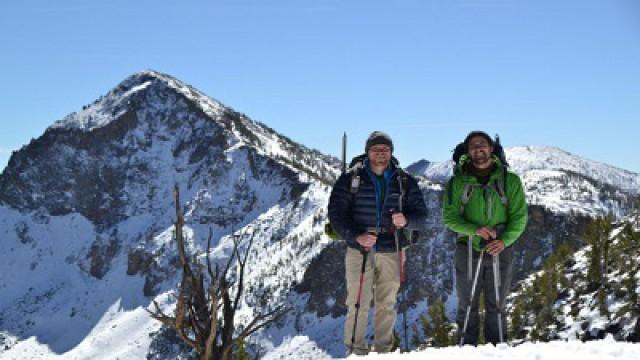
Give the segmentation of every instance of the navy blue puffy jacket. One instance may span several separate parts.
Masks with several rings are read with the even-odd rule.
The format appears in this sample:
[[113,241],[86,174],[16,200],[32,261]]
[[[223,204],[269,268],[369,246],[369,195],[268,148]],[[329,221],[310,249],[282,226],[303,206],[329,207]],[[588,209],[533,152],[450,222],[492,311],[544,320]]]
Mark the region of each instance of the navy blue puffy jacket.
[[[375,175],[369,169],[367,160],[364,160],[364,166],[357,170],[360,177],[359,191],[355,194],[351,194],[351,186],[352,174],[348,172],[341,175],[334,186],[329,200],[328,215],[332,227],[349,246],[356,249],[362,249],[356,240],[357,236],[371,229],[379,228],[383,231],[379,235],[374,249],[379,252],[392,252],[396,251],[391,215],[393,211],[398,211],[399,206],[400,188],[398,171],[393,162],[385,172],[385,180],[387,184],[386,199],[378,199],[380,191],[378,190],[374,179]],[[427,213],[422,193],[415,179],[407,174],[405,194],[403,201],[403,212],[408,221],[407,229],[422,231],[425,224]],[[401,248],[410,244],[405,237],[404,232],[400,232],[400,242]],[[377,205],[382,205],[380,212]]]

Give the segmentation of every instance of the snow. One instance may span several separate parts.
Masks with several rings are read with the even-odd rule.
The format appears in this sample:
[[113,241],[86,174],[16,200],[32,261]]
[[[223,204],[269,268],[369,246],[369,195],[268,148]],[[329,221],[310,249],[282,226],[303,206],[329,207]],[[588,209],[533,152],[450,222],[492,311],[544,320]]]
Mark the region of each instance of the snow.
[[[611,337],[603,340],[587,342],[573,341],[557,341],[546,343],[526,343],[513,347],[505,345],[494,346],[490,345],[483,345],[476,347],[466,346],[461,348],[456,346],[441,348],[429,348],[424,350],[407,353],[378,354],[373,352],[366,356],[351,356],[347,359],[380,360],[394,359],[407,360],[466,360],[470,359],[479,360],[487,359],[524,360],[547,360],[566,359],[570,358],[584,360],[621,359],[625,360],[640,359],[640,344],[636,344],[614,341]],[[132,352],[122,353],[117,351],[117,343],[110,344],[116,352],[106,356],[97,352],[102,347],[94,348],[92,352],[87,346],[86,351],[79,351],[62,356],[54,354],[45,346],[38,343],[34,337],[22,341],[8,352],[2,354],[2,359],[117,359],[136,359],[143,358],[144,354]],[[314,342],[306,336],[295,336],[286,340],[282,345],[268,353],[263,360],[274,360],[297,359],[304,360],[322,360],[335,359],[316,346]]]
[[317,347],[317,345],[306,336],[295,336],[295,337],[288,339],[280,346],[276,349],[268,353],[262,360],[285,360],[289,359],[312,360],[317,360],[332,359],[332,357]]
[[[0,353],[0,359],[124,359],[141,359],[146,357],[151,339],[147,334],[160,328],[158,323],[150,318],[144,309],[140,308],[130,311],[126,311],[121,308],[118,301],[110,306],[100,321],[84,338],[80,343],[71,350],[61,354],[53,347],[35,336],[21,341],[4,353]],[[65,329],[62,333],[76,330],[71,327],[60,327],[57,329]]]
[[[621,359],[640,359],[640,344],[617,342],[610,337],[603,340],[584,343],[579,341],[558,341],[546,343],[526,343],[513,347],[502,344],[495,347],[491,345],[483,345],[476,347],[467,346],[463,347],[430,348],[420,351],[415,351],[408,353],[397,353],[383,354],[371,353],[367,356],[351,356],[347,359],[380,360],[394,359],[407,360],[466,360],[470,359],[479,360],[486,359],[525,360],[551,360],[573,358],[583,360]],[[316,348],[314,343],[306,336],[296,336],[286,341],[279,347],[270,352],[264,359],[272,360],[279,359],[333,359],[329,355]]]
[[[25,242],[13,233],[4,234],[4,244],[10,249],[11,261],[0,263],[0,271],[4,274],[21,273],[25,276],[5,276],[1,277],[3,290],[0,305],[2,312],[2,327],[0,334],[8,338],[8,349],[0,349],[0,359],[59,358],[84,359],[113,358],[114,351],[124,351],[137,354],[129,358],[143,358],[148,348],[149,332],[159,326],[151,321],[144,309],[136,304],[146,303],[140,291],[143,284],[141,278],[128,276],[121,272],[110,273],[100,281],[92,280],[74,264],[75,258],[95,235],[94,229],[87,220],[77,214],[51,218],[41,223],[33,221],[32,214],[24,214],[2,207],[0,211],[4,222],[15,221],[22,223],[27,235],[33,238],[33,242]],[[27,338],[19,338],[28,334]]]

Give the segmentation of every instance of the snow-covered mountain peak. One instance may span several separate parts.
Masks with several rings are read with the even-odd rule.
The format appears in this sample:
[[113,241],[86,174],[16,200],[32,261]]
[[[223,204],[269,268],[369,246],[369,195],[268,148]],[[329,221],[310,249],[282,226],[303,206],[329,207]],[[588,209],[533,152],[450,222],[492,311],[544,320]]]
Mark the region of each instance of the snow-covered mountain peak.
[[[175,96],[179,94],[198,105],[209,116],[220,116],[226,108],[221,103],[209,97],[183,82],[169,75],[153,70],[143,70],[129,76],[106,94],[90,104],[83,106],[81,111],[72,113],[53,124],[50,128],[76,129],[90,131],[103,127],[118,119],[125,113],[137,104],[136,99],[138,94],[145,91],[149,91],[157,94],[161,93],[167,95],[160,100],[176,101]],[[145,104],[149,102],[144,100],[145,105],[163,106],[161,103],[151,104]]]
[[0,179],[0,202],[22,211],[45,209],[51,216],[79,212],[99,226],[111,226],[134,214],[156,208],[159,200],[165,201],[164,193],[157,193],[158,188],[170,193],[174,184],[182,179],[192,187],[199,181],[205,184],[224,175],[230,176],[230,182],[223,183],[232,187],[242,173],[232,174],[227,172],[237,164],[244,164],[248,158],[247,169],[256,177],[265,168],[279,173],[294,184],[306,184],[318,180],[325,184],[332,183],[338,172],[338,161],[293,141],[265,125],[227,107],[181,81],[156,71],[147,70],[131,75],[93,103],[59,121],[45,131],[43,135],[13,154]]
[[273,158],[291,167],[328,182],[337,176],[338,160],[320,153],[293,141],[261,123],[253,120],[212,98],[191,86],[169,75],[153,70],[143,70],[129,76],[106,94],[90,104],[58,121],[51,126],[47,131],[78,130],[87,133],[108,127],[117,128],[129,128],[137,126],[142,121],[157,123],[151,128],[168,127],[173,131],[182,126],[180,122],[190,122],[187,118],[196,116],[216,125],[205,125],[200,121],[199,130],[193,129],[194,124],[184,124],[193,131],[203,131],[205,127],[213,126],[222,129],[216,141],[221,141],[223,136],[228,146],[233,148],[248,147],[255,149],[259,153]]
[[537,169],[552,170],[568,170],[589,175],[596,178],[612,178],[611,180],[619,178],[620,181],[627,184],[629,188],[633,187],[637,189],[639,174],[596,161],[583,158],[556,147],[535,145],[521,146],[511,147],[506,149],[507,158],[514,171],[519,172]]

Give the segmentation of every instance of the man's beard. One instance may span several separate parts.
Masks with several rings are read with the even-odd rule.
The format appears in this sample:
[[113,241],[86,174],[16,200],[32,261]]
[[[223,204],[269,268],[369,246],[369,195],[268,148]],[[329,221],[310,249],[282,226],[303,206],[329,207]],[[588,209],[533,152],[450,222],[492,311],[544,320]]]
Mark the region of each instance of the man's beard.
[[483,166],[481,165],[486,165],[491,159],[491,157],[487,154],[483,154],[485,153],[481,154],[477,155],[479,156],[473,157],[471,158],[473,164],[477,166],[478,165]]

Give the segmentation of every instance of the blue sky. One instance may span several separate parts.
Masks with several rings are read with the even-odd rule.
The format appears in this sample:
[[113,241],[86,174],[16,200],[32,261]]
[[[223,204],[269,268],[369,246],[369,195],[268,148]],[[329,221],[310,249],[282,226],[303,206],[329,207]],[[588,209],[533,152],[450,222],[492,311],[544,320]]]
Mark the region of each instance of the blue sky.
[[397,156],[405,166],[418,159],[447,160],[453,147],[471,130],[480,129],[499,134],[506,146],[535,144],[556,146],[581,156],[640,172],[640,161],[637,152],[640,133],[640,2],[632,0],[528,1],[485,0],[411,1],[241,1],[81,1],[13,1],[0,4],[0,169],[5,167],[10,153],[42,134],[50,124],[96,99],[133,72],[150,68],[175,76],[229,106],[310,147],[338,156],[342,131],[350,136],[350,156],[362,151],[365,138],[372,130],[385,130],[394,138]]

